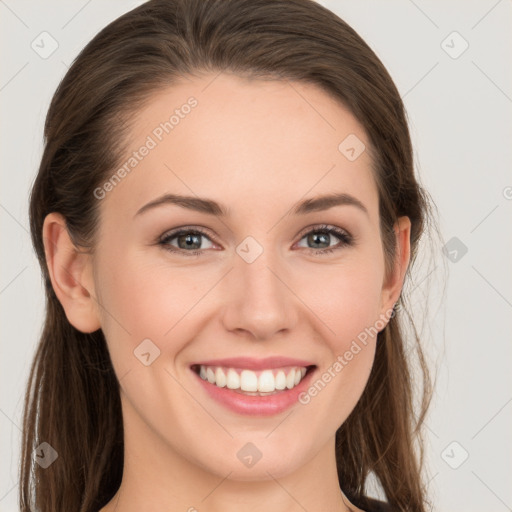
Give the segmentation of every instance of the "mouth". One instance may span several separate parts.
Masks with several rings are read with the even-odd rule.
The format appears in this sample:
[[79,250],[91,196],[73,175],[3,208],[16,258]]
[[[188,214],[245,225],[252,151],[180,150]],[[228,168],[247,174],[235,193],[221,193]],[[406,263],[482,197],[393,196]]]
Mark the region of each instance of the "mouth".
[[216,363],[210,364],[198,363],[189,366],[196,378],[209,397],[232,411],[240,414],[267,415],[279,413],[297,403],[300,393],[306,389],[317,367],[313,364],[297,364],[266,367],[259,365],[260,369],[249,368],[242,366],[230,366]]
[[282,391],[293,389],[300,384],[300,383],[308,373],[314,370],[315,365],[290,367],[285,367],[255,371],[247,369],[231,368],[218,366],[192,365],[191,369],[203,380],[220,388],[226,388],[236,392],[250,396],[266,396],[278,393]]

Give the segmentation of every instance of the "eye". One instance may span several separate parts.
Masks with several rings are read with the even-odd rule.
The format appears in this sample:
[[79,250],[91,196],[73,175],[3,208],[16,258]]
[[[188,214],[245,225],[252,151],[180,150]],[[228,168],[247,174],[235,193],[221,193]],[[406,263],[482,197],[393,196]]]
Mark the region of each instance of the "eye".
[[[190,256],[196,256],[202,253],[202,249],[212,248],[213,244],[207,234],[199,228],[183,228],[166,234],[159,240],[159,244],[163,246],[167,251],[176,252]],[[202,247],[202,238],[207,238],[210,242],[210,247]],[[172,242],[176,241],[177,246],[172,243]]]
[[[167,233],[162,236],[158,242],[165,249],[171,252],[178,253],[188,256],[198,256],[202,254],[205,249],[210,249],[215,246],[207,233],[200,228],[194,227],[182,228]],[[326,225],[321,225],[302,233],[300,241],[306,238],[306,243],[314,245],[311,247],[306,247],[310,253],[320,255],[330,253],[347,246],[353,245],[354,241],[353,237],[345,231],[337,227]],[[202,238],[208,239],[210,245],[205,247],[202,244]],[[338,238],[338,244],[331,245],[332,237]]]
[[[301,241],[305,239],[306,243],[310,243],[314,247],[306,247],[312,254],[324,254],[331,253],[344,247],[353,245],[354,241],[353,237],[345,231],[337,227],[326,225],[320,225],[322,226],[317,226],[302,234]],[[338,244],[330,245],[333,236],[339,240]],[[319,244],[323,247],[318,247]]]

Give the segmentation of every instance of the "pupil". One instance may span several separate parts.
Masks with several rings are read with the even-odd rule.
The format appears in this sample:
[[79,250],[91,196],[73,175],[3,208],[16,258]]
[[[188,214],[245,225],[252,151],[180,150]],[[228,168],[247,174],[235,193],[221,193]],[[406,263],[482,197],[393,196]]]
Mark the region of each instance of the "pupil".
[[185,246],[186,248],[190,248],[194,245],[198,246],[196,247],[192,247],[195,249],[199,249],[201,244],[199,236],[194,234],[189,234],[185,235],[181,235],[179,238],[180,241],[184,239],[185,239]]
[[310,235],[309,239],[315,243],[326,244],[326,248],[327,247],[329,246],[329,242],[328,240],[329,234],[325,233],[321,233],[321,234],[316,233],[311,235]]

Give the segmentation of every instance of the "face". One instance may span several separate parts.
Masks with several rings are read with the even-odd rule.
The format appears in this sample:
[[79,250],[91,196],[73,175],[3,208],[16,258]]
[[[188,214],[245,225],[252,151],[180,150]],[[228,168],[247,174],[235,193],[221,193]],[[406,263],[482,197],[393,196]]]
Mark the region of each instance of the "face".
[[[96,191],[101,213],[97,250],[91,263],[98,316],[121,388],[126,443],[138,439],[131,447],[134,457],[153,454],[155,462],[164,453],[191,467],[222,477],[231,472],[232,479],[251,480],[282,476],[300,468],[327,447],[332,450],[335,432],[352,411],[365,388],[374,359],[376,334],[386,324],[381,320],[392,302],[385,293],[384,256],[379,228],[378,197],[368,150],[354,158],[369,141],[358,121],[340,104],[314,85],[247,80],[223,74],[191,78],[153,96],[136,118],[131,134],[125,170]],[[345,194],[353,200],[318,204],[304,201],[334,194]],[[168,196],[189,196],[189,201],[172,202]],[[349,146],[339,144],[352,133]]]

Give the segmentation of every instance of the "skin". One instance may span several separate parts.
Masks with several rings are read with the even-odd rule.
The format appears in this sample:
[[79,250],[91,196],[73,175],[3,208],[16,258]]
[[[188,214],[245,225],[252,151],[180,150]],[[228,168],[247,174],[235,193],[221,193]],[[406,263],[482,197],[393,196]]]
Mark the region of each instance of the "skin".
[[[234,413],[208,398],[189,366],[199,360],[243,355],[258,358],[283,355],[311,360],[318,366],[317,377],[348,350],[353,340],[390,310],[399,297],[410,256],[410,220],[403,216],[394,228],[399,246],[392,275],[385,276],[382,243],[379,228],[378,195],[367,150],[351,163],[337,148],[346,135],[353,133],[369,147],[364,129],[345,107],[314,85],[273,81],[252,81],[229,74],[196,76],[157,93],[137,116],[130,133],[130,148],[135,151],[161,122],[194,95],[199,104],[101,201],[101,221],[94,255],[78,251],[71,242],[60,214],[48,214],[43,227],[48,265],[55,290],[70,322],[83,333],[103,329],[120,386],[125,436],[125,466],[120,490],[102,511],[238,511],[359,510],[339,491],[334,448],[335,432],[354,408],[365,387],[374,360],[376,337],[370,337],[367,344],[308,405],[296,404],[283,413],[265,417],[250,417]],[[138,209],[165,192],[211,198],[229,208],[231,215],[225,219],[168,204],[134,217]],[[156,241],[169,230],[184,226],[202,227],[210,234],[202,239],[201,256],[171,253]],[[293,205],[301,200],[335,192],[351,193],[367,207],[368,214],[348,204],[300,216],[290,213]],[[349,232],[357,241],[323,256],[304,228],[315,228],[320,224],[331,224]],[[235,252],[238,245],[249,235],[263,247],[263,254],[249,264]],[[160,349],[160,356],[147,367],[134,356],[134,350],[147,337]],[[263,457],[249,469],[235,455],[249,441],[258,447]],[[326,243],[335,247],[340,240],[332,234]],[[170,245],[179,248],[177,238]]]

